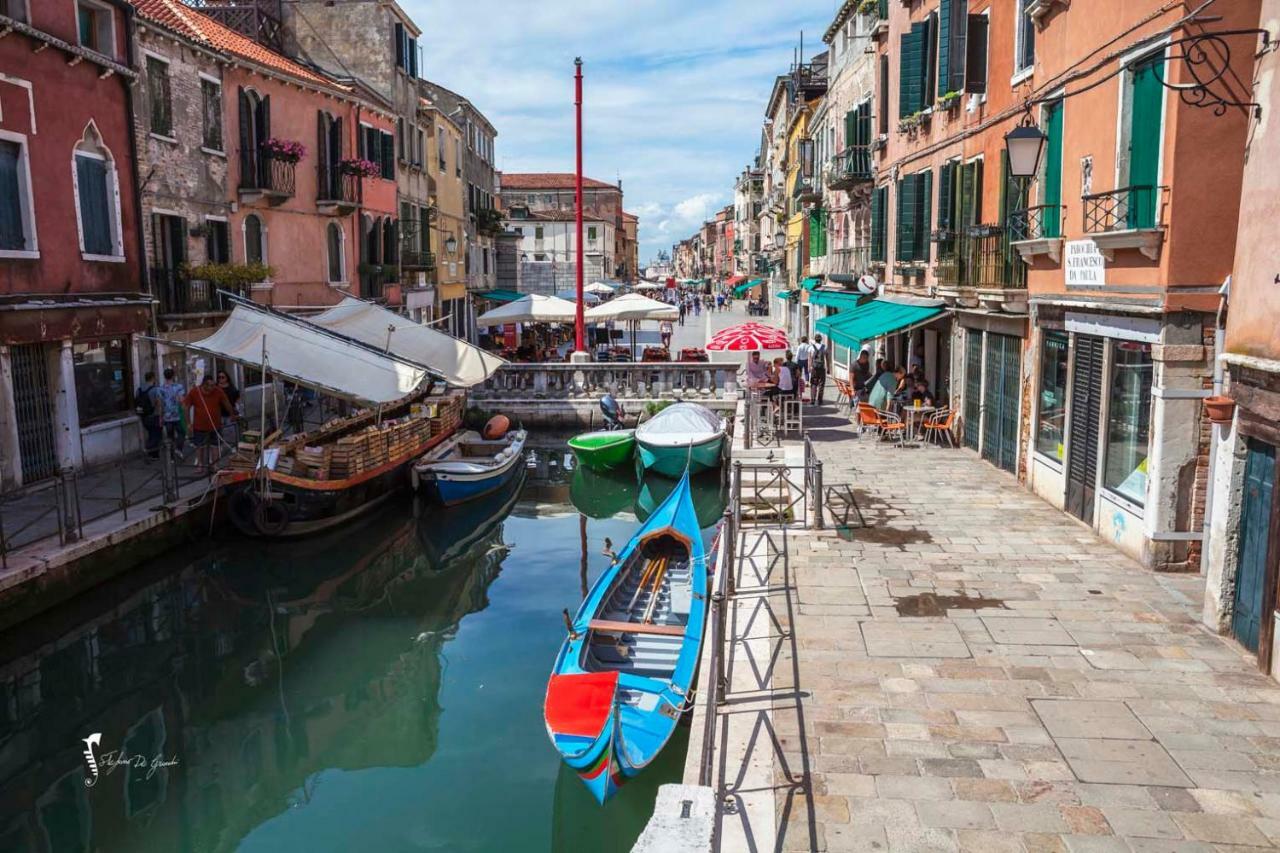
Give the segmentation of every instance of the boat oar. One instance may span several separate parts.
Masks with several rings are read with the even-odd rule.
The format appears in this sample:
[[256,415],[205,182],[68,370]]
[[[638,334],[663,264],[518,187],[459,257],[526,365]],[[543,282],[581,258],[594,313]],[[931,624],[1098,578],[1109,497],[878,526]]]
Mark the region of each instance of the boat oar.
[[656,559],[651,559],[646,564],[645,570],[639,581],[631,599],[628,603],[626,610],[629,614],[637,600],[639,595],[649,580],[658,562]]
[[650,601],[647,605],[643,620],[644,624],[652,622],[653,612],[657,603],[663,579],[670,561],[668,557],[663,557],[660,568],[653,581],[653,587]]

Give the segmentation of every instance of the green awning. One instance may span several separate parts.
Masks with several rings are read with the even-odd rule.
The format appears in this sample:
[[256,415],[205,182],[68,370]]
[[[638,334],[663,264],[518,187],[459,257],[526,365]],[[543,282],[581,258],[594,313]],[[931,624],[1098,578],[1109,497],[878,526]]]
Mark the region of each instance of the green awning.
[[814,331],[828,335],[833,342],[854,349],[860,347],[862,343],[894,332],[926,322],[941,314],[945,309],[941,306],[914,305],[879,299],[817,321]]
[[829,306],[837,308],[843,311],[856,308],[863,296],[853,292],[838,292],[822,290],[810,291],[808,304],[820,306]]
[[474,294],[474,298],[492,300],[497,302],[508,303],[523,298],[529,294],[526,294],[506,289],[495,289],[491,290],[481,291]]
[[776,298],[786,300],[791,298],[792,292],[788,290],[782,290],[775,294]]
[[764,279],[758,278],[740,284],[733,288],[733,296],[743,296],[748,293],[751,289],[760,285],[764,284]]
[[821,284],[822,279],[819,277],[807,277],[801,281],[800,286],[803,290],[809,291],[813,291],[817,286]]

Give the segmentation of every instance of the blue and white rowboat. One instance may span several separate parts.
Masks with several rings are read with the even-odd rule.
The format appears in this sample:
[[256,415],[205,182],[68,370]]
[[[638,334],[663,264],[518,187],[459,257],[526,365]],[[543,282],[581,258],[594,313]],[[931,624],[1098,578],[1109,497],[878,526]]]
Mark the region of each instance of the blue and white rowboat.
[[414,464],[412,471],[414,488],[423,492],[432,499],[447,506],[459,504],[488,494],[502,487],[518,473],[527,434],[524,430],[513,430],[500,439],[486,440],[474,431],[464,432],[433,449]]

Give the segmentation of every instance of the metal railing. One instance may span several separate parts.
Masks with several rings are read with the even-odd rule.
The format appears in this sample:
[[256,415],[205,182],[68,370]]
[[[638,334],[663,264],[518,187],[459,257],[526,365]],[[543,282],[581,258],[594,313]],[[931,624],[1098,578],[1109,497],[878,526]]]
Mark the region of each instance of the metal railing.
[[798,523],[809,530],[824,528],[823,491],[823,464],[813,452],[807,435],[804,440],[804,459],[798,471],[784,460],[750,461],[735,460],[730,500],[735,508],[737,527],[785,527]]
[[833,157],[828,166],[827,185],[833,189],[848,189],[873,180],[874,175],[870,145],[852,145]]
[[720,397],[736,389],[738,367],[732,364],[705,362],[601,362],[585,364],[557,363],[512,363],[501,365],[483,384],[471,389],[473,399],[551,398],[569,399],[582,395],[593,396],[609,391],[624,397],[658,397],[666,393],[676,396]]
[[0,490],[0,568],[8,568],[8,557],[15,551],[55,538],[60,547],[83,540],[85,525],[118,513],[124,522],[141,507],[150,510],[177,500],[181,487],[207,479],[207,473],[199,466],[176,462],[167,438],[161,445],[158,459],[147,461],[145,451],[112,462],[76,470],[59,471],[53,478],[8,491]]
[[159,315],[166,316],[225,312],[231,310],[227,299],[220,291],[238,292],[240,296],[248,298],[248,290],[228,286],[220,288],[207,281],[189,278],[181,269],[152,267],[148,271],[151,293],[159,303]]
[[858,276],[865,274],[870,270],[872,262],[871,257],[871,247],[866,245],[847,248],[837,249],[829,251],[827,271],[828,276],[835,274]]
[[409,270],[429,270],[434,269],[436,262],[435,254],[429,251],[409,250],[402,250],[400,256],[402,269]]
[[[729,603],[736,593],[736,566],[738,525],[735,506],[731,503],[725,510],[719,536],[718,564],[710,594],[710,611],[708,622],[709,655],[707,660],[708,674],[704,677],[708,683],[703,689],[706,698],[702,748],[699,769],[699,785],[706,787],[713,786],[717,709],[722,706],[729,687],[724,647],[728,632],[728,619]],[[736,470],[730,474],[730,494],[734,494],[733,481]]]
[[240,151],[240,178],[239,187],[240,191],[261,192],[270,195],[285,197],[294,196],[296,189],[296,163],[282,159],[268,150],[259,148]]
[[938,245],[937,278],[941,284],[963,287],[1018,289],[1026,287],[1026,265],[1016,250],[1010,247],[1010,231],[998,225],[973,226],[960,232],[952,231],[935,232],[934,237]]
[[362,197],[362,182],[360,176],[345,172],[341,167],[322,163],[318,170],[317,203],[350,206],[359,204]]
[[1084,232],[1090,234],[1133,229],[1149,229],[1157,227],[1157,210],[1159,186],[1141,185],[1125,187],[1110,191],[1082,196],[1083,208]]
[[1012,211],[1008,214],[1007,227],[1011,241],[1017,241],[1060,238],[1063,233],[1063,217],[1064,209],[1062,205],[1039,205]]

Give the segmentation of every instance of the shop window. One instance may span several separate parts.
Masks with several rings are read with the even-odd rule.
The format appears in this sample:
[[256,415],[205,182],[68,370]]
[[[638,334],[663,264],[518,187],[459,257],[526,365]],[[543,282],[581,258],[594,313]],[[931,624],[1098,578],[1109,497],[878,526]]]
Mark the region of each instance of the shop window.
[[1064,457],[1064,437],[1068,364],[1069,337],[1065,332],[1050,331],[1044,333],[1041,346],[1040,384],[1038,402],[1036,451],[1061,462]]
[[129,364],[129,346],[126,338],[96,341],[74,342],[72,350],[79,422],[81,427],[129,414],[130,373]]
[[206,227],[206,256],[209,263],[218,264],[225,264],[230,262],[230,250],[229,231],[227,222],[223,220],[207,219],[205,223]]
[[1106,456],[1104,470],[1104,487],[1139,505],[1144,504],[1148,477],[1147,464],[1150,430],[1151,394],[1153,367],[1150,344],[1124,341],[1114,343],[1112,350]]

